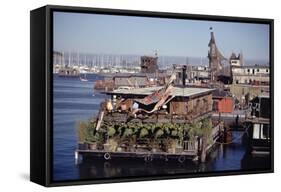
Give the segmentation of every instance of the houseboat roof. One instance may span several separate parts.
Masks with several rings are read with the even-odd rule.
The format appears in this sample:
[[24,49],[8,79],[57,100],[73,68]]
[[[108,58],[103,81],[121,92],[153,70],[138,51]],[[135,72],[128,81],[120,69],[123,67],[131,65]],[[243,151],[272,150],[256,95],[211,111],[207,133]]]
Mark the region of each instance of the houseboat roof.
[[[216,89],[203,88],[185,87],[172,87],[170,96],[187,97],[194,96],[208,93],[213,91]],[[117,94],[115,95],[141,95],[145,96],[150,95],[156,91],[157,91],[164,87],[159,86],[157,87],[151,87],[141,88],[137,88],[126,90],[116,90],[104,93],[111,95]]]

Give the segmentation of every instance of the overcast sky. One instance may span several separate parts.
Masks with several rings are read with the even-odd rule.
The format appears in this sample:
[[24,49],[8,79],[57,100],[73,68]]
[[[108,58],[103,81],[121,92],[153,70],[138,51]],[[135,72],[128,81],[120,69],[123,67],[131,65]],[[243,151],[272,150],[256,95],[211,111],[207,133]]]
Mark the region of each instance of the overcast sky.
[[207,57],[208,45],[210,37],[210,32],[209,28],[212,27],[215,34],[216,42],[218,47],[225,57],[229,58],[232,51],[237,53],[242,51],[245,59],[265,60],[268,61],[269,55],[269,25],[259,24],[221,22],[173,19],[124,16],[100,15],[96,14],[74,13],[54,12],[54,50],[61,51],[71,51],[85,53],[125,54],[139,54],[137,55],[151,54],[157,49],[159,55],[172,56]]

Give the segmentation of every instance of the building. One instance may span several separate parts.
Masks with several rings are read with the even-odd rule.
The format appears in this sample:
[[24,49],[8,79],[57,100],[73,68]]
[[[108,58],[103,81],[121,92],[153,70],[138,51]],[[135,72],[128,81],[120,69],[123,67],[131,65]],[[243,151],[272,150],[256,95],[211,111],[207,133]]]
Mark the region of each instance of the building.
[[232,113],[234,110],[234,98],[228,93],[230,92],[215,90],[213,93],[213,111],[219,113]]
[[60,68],[58,72],[59,76],[62,77],[78,77],[80,76],[80,72],[79,69],[66,66],[67,67]]
[[174,72],[176,74],[176,78],[174,82],[177,85],[185,85],[187,80],[187,65],[175,64],[173,64],[173,74]]
[[269,155],[271,150],[271,130],[270,117],[271,113],[270,98],[268,94],[263,94],[257,97],[256,97],[252,100],[251,101],[251,105],[250,109],[251,109],[250,115],[247,119],[246,121],[248,125],[249,129],[248,134],[249,132],[251,154],[260,156],[263,155]]
[[[210,70],[209,69],[207,66],[195,66],[189,65],[173,64],[173,71],[176,73],[177,77],[175,84],[179,85],[183,84],[183,78],[185,78],[185,83],[194,85],[192,84],[200,85],[201,83],[205,83],[210,80],[209,79]],[[185,77],[182,75],[185,74]]]
[[124,87],[137,88],[141,88],[149,86],[150,84],[148,77],[145,75],[117,75],[113,77],[114,84],[115,88]]
[[217,81],[219,74],[220,76],[221,71],[223,68],[223,63],[221,63],[225,60],[227,60],[221,53],[218,48],[215,41],[214,33],[215,32],[211,31],[211,38],[208,45],[209,48],[208,55],[209,62],[210,76],[211,81]]
[[270,101],[269,94],[261,94],[260,96],[256,97],[250,101],[251,111],[251,115],[252,117],[261,118],[265,118],[269,119],[270,117]]
[[[173,84],[176,79],[176,74],[172,74],[168,81],[164,86],[127,89],[120,89],[104,92],[111,97],[101,103],[99,112],[95,122],[96,127],[91,127],[99,137],[107,139],[96,141],[91,144],[89,152],[98,156],[103,156],[107,161],[111,156],[130,157],[137,157],[144,158],[145,161],[150,161],[154,158],[161,158],[164,154],[166,159],[171,158],[175,158],[182,163],[187,158],[197,161],[205,162],[207,154],[220,136],[223,129],[223,123],[219,121],[213,122],[211,118],[212,112],[212,95],[213,89],[205,88],[195,88],[187,87],[183,85],[177,87]],[[83,139],[79,142],[84,144],[87,139]],[[81,149],[77,151],[84,153]],[[82,136],[84,132],[80,131]]]
[[210,77],[209,76],[210,72],[209,67],[205,66],[189,66],[187,69],[187,78],[188,78],[190,82],[199,81],[205,81],[209,80]]
[[115,89],[124,89],[141,88],[151,86],[155,84],[156,82],[149,79],[147,75],[135,74],[123,74],[121,75],[117,75],[104,77],[104,79],[102,80],[98,80],[95,82],[94,89],[99,90],[111,91]]
[[159,69],[157,63],[158,58],[157,56],[153,57],[149,56],[141,56],[141,73],[156,73],[158,70]]
[[238,54],[238,56],[235,56],[237,55],[233,52],[230,57],[229,60],[229,62],[230,66],[237,67],[243,66],[244,60],[243,62],[243,57],[242,53]]
[[267,93],[269,92],[270,78],[270,71],[269,66],[266,66],[255,65],[251,66],[232,66],[231,68],[232,80],[232,84],[229,86],[231,94],[240,102],[241,106],[248,106],[250,100],[262,94]]
[[229,87],[231,93],[234,98],[239,101],[239,103],[240,107],[245,108],[243,107],[248,107],[249,101],[255,97],[265,93],[268,93],[270,89],[268,85],[261,85],[243,84],[230,84]]
[[232,69],[232,75],[233,83],[236,84],[241,84],[260,85],[269,85],[270,81],[270,71],[269,66],[254,65],[252,66],[233,66]]
[[[120,100],[127,100],[130,106],[122,108],[127,110],[140,109],[140,111],[144,111],[148,114],[154,114],[157,110],[157,115],[159,116],[158,121],[163,122],[172,121],[173,117],[175,118],[174,121],[179,120],[190,121],[200,117],[211,113],[213,105],[212,100],[212,95],[213,89],[203,88],[177,87],[171,86],[168,92],[161,87],[153,87],[139,88],[127,90],[115,90],[107,93],[116,104],[119,101],[114,101],[116,98]],[[158,105],[156,110],[154,110],[156,105]],[[157,104],[161,103],[161,105]]]

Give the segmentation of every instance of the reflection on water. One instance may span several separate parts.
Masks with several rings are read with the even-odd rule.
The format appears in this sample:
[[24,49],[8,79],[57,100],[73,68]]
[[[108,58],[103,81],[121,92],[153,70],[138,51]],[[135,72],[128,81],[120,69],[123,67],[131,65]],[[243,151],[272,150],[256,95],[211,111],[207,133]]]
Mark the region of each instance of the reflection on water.
[[[81,179],[102,178],[117,178],[122,177],[145,176],[170,175],[181,174],[193,174],[205,172],[234,171],[241,170],[246,171],[253,170],[270,169],[269,157],[256,157],[254,158],[246,152],[246,145],[241,142],[243,141],[237,141],[236,143],[229,145],[217,145],[209,155],[206,163],[200,163],[190,160],[180,163],[176,160],[171,160],[167,161],[163,160],[154,160],[148,163],[143,161],[143,159],[137,159],[131,158],[124,159],[120,158],[107,161],[102,158],[92,157],[94,156],[84,157],[81,163],[76,166],[79,168],[79,175]],[[242,133],[236,132],[234,136],[238,136]]]
[[[270,158],[254,158],[247,154],[247,144],[240,140],[230,145],[217,145],[208,156],[207,163],[201,164],[190,161],[186,161],[182,164],[171,160],[167,161],[158,160],[154,160],[150,163],[146,163],[141,159],[117,159],[109,161],[95,158],[84,158],[81,164],[75,165],[74,152],[77,146],[76,125],[80,120],[87,120],[92,117],[98,112],[99,104],[107,96],[93,91],[93,87],[94,81],[101,78],[95,75],[87,75],[89,82],[82,82],[77,78],[61,78],[54,75],[54,109],[53,113],[54,117],[54,129],[53,142],[54,146],[53,163],[53,178],[55,181],[87,179],[118,177],[143,176],[150,176],[176,174],[194,174],[200,172],[233,171],[238,170],[257,170],[270,168]],[[233,136],[238,139],[241,133],[234,131]]]
[[164,175],[171,174],[190,173],[194,173],[198,171],[198,166],[194,162],[190,162],[182,164],[175,162],[154,161],[152,162],[146,163],[142,160],[130,159],[123,160],[119,159],[118,160],[106,161],[99,159],[94,159],[96,160],[83,161],[83,163],[79,164],[79,168],[80,178],[102,178],[119,177],[142,176]]

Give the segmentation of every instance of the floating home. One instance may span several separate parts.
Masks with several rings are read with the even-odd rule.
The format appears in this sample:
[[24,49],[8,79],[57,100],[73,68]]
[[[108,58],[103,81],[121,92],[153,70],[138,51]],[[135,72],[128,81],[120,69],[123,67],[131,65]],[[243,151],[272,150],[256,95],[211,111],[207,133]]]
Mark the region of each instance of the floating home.
[[182,164],[186,159],[199,160],[204,162],[208,153],[219,137],[224,125],[220,121],[212,122],[211,118],[212,110],[212,95],[213,89],[203,88],[194,88],[182,86],[174,86],[171,79],[164,87],[150,87],[121,90],[103,92],[111,97],[102,103],[97,118],[90,122],[80,125],[79,130],[79,147],[75,154],[77,159],[81,156],[91,156],[104,158],[106,160],[129,157],[140,158],[150,162],[154,159],[162,159],[166,161],[170,159],[175,159]]
[[248,133],[249,133],[250,141],[250,150],[251,154],[256,155],[268,155],[270,154],[271,144],[271,135],[270,114],[271,109],[270,106],[270,98],[268,94],[264,94],[254,98],[250,103],[250,113],[247,118],[246,121],[249,128]]
[[[197,118],[201,118],[210,115],[212,112],[212,95],[213,89],[202,88],[180,87],[172,87],[169,92],[171,92],[166,96],[167,98],[159,108],[153,112],[151,112],[154,108],[156,103],[160,101],[164,97],[159,93],[162,91],[161,87],[145,87],[147,88],[142,88],[126,90],[115,90],[110,92],[106,92],[106,94],[111,96],[112,103],[118,103],[114,106],[117,108],[117,114],[119,111],[134,110],[144,110],[150,112],[148,116],[156,122],[182,122],[179,120],[183,120],[184,122],[193,120]],[[123,100],[131,101],[132,105],[125,104],[127,103],[122,104]],[[146,115],[146,113],[141,113],[136,116],[139,120],[142,115]],[[158,116],[158,118],[154,118],[154,116]],[[133,109],[128,109],[131,107]]]

